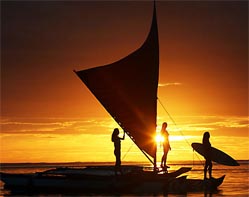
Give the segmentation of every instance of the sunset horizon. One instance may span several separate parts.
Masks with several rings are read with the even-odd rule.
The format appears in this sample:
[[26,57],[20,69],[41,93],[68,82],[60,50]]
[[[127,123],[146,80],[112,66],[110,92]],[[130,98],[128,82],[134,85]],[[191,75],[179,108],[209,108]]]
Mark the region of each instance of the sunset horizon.
[[[62,119],[42,119],[42,123],[35,118],[35,123],[29,122],[23,123],[15,121],[13,129],[1,134],[1,154],[4,149],[10,154],[2,154],[1,163],[22,163],[29,162],[33,163],[46,162],[48,163],[53,162],[114,162],[115,158],[113,154],[113,144],[111,141],[111,134],[114,128],[118,127],[117,123],[110,117],[105,119],[97,118],[90,120],[79,119],[66,121]],[[168,161],[192,161],[194,156],[195,162],[199,162],[205,158],[194,152],[190,144],[194,142],[202,143],[202,139],[204,131],[209,131],[211,135],[210,141],[213,146],[222,150],[237,160],[248,160],[248,136],[243,136],[238,131],[237,135],[224,135],[231,130],[231,125],[237,125],[232,127],[239,131],[247,128],[243,124],[239,125],[238,122],[234,122],[234,117],[229,119],[220,120],[215,123],[213,121],[200,123],[199,121],[186,124],[185,122],[185,128],[176,127],[171,121],[168,121],[169,126],[168,130],[170,134],[170,141],[172,148],[168,155]],[[121,157],[125,156],[122,161],[125,162],[149,162],[132,141],[127,137],[122,143]],[[162,153],[162,147],[158,146],[157,156],[159,160]],[[226,128],[227,132],[220,133],[219,130]],[[1,124],[12,125],[9,121]],[[246,116],[240,120],[242,122],[246,120]],[[189,122],[189,118],[185,116],[185,120]],[[157,130],[160,130],[161,125],[158,125]],[[102,144],[100,152],[99,148],[99,144]],[[95,130],[101,131],[93,134]],[[26,128],[25,135],[23,128]],[[184,124],[179,122],[179,125],[184,125]],[[20,130],[15,129],[19,126]],[[209,118],[213,120],[214,116]],[[28,121],[34,121],[33,118]],[[219,126],[226,124],[226,126]],[[14,144],[11,142],[15,140]],[[91,143],[86,143],[88,141]]]

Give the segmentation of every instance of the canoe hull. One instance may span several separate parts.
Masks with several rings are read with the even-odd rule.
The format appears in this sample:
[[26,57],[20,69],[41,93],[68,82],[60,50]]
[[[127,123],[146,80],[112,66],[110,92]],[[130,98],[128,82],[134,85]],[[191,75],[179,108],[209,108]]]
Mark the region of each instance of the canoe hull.
[[[215,189],[223,182],[224,176],[221,182],[214,181],[207,184],[202,180],[195,180],[187,179],[187,176],[178,177],[182,174],[190,170],[192,168],[181,168],[171,173],[163,173],[159,174],[149,171],[142,171],[137,169],[134,171],[125,172],[124,174],[116,176],[111,174],[111,171],[106,170],[104,174],[103,169],[77,170],[69,168],[65,169],[57,169],[46,171],[41,173],[25,174],[17,174],[1,173],[0,176],[1,180],[5,183],[4,187],[13,191],[22,191],[25,193],[38,193],[42,192],[57,193],[66,193],[70,194],[77,193],[88,194],[99,193],[103,194],[104,193],[110,194],[114,193],[131,194],[147,194],[178,193],[185,193],[192,190],[194,191],[198,190],[211,189]],[[103,173],[98,174],[101,170]],[[209,185],[209,188],[204,186]]]

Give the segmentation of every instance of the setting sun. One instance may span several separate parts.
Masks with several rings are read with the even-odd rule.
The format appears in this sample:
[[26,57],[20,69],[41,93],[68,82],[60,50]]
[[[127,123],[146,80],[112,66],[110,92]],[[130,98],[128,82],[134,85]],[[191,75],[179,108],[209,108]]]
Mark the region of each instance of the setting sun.
[[158,133],[155,138],[155,140],[157,143],[158,144],[164,141],[164,137],[159,133]]

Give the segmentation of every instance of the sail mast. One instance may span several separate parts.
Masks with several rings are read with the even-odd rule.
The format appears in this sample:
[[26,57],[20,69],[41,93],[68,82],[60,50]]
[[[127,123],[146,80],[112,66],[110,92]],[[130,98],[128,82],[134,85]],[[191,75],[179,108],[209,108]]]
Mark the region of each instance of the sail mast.
[[[159,47],[158,34],[157,19],[156,8],[156,4],[155,0],[154,1],[153,17],[152,25],[151,28],[154,28],[156,32],[156,36],[154,37],[156,37],[157,45],[157,51],[158,57],[157,62],[158,66],[157,75],[157,87],[158,85],[159,66]],[[153,162],[154,167],[154,171],[158,170],[157,169],[157,143],[155,146],[155,147],[154,164]],[[156,118],[157,116],[157,91],[156,93]],[[155,137],[156,135],[156,127],[155,129]],[[156,125],[157,123],[157,117],[156,119]]]

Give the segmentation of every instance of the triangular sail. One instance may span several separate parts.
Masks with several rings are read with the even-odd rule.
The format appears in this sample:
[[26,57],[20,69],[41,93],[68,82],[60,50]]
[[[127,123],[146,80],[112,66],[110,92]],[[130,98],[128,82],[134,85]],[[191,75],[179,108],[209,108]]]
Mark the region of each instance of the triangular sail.
[[159,64],[159,52],[158,35],[156,15],[155,6],[151,28],[148,37],[142,46],[137,50],[126,57],[118,61],[108,65],[93,68],[75,72],[109,113],[120,126],[130,137],[141,150],[155,159],[156,155],[156,145],[154,140],[156,132],[157,99],[158,76]]

